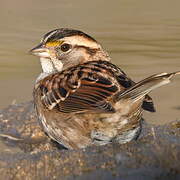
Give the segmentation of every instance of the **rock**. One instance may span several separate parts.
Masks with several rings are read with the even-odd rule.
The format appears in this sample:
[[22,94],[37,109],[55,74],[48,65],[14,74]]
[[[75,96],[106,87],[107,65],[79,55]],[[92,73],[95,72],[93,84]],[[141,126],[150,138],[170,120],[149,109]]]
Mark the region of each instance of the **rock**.
[[1,149],[0,164],[0,179],[29,179],[27,180],[36,179],[59,179],[75,180],[106,179],[131,180],[148,179],[180,179],[180,121],[172,122],[173,123],[163,126],[152,126],[144,123],[143,133],[137,141],[134,141],[124,145],[112,144],[99,147],[90,147],[86,149],[74,150],[66,150],[50,140],[42,131],[35,117],[32,102],[29,102],[18,105],[12,105],[5,109],[0,111],[0,145]]

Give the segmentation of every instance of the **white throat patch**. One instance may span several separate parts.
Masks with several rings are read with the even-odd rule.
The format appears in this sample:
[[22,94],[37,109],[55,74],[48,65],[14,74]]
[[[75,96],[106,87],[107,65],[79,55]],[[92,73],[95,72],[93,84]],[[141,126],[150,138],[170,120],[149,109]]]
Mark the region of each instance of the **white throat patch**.
[[41,57],[40,60],[43,72],[48,73],[50,73],[54,71],[53,68],[54,70],[52,63],[50,59],[45,58]]
[[50,74],[55,72],[58,71],[58,72],[62,71],[63,67],[63,65],[61,61],[56,59],[50,59],[41,57],[40,60],[43,72]]
[[50,75],[51,74],[52,74],[58,71],[59,72],[61,72],[63,68],[63,65],[61,61],[59,60],[49,60],[51,59],[41,57],[40,60],[43,72],[40,74],[36,80],[36,83],[41,80]]

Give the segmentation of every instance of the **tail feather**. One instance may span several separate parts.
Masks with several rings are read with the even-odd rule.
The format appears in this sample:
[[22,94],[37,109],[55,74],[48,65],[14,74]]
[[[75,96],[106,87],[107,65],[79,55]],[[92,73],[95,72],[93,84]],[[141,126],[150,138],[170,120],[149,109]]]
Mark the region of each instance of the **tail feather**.
[[169,83],[171,82],[170,79],[176,75],[180,75],[180,71],[176,72],[170,73],[162,73],[153,75],[137,83],[133,86],[129,88],[123,92],[119,93],[116,97],[116,101],[117,101],[123,98],[124,99],[133,99],[131,100],[136,101],[140,99],[153,90],[159,87]]
[[156,108],[155,107],[152,99],[149,95],[145,95],[144,100],[142,103],[142,108],[147,111],[152,112],[156,112]]

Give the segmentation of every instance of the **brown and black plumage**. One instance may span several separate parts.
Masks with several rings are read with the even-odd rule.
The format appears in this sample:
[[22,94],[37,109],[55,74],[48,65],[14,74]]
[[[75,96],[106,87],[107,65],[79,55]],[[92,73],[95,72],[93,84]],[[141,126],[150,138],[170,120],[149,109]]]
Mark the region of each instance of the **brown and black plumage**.
[[40,57],[42,67],[43,71],[36,81],[34,92],[34,98],[35,106],[38,118],[44,130],[51,138],[67,148],[71,149],[80,148],[84,148],[91,145],[103,145],[114,141],[122,144],[137,138],[141,131],[141,123],[143,109],[154,112],[155,110],[152,100],[147,94],[154,89],[170,82],[170,78],[179,73],[179,72],[169,74],[165,73],[154,75],[137,83],[133,81],[118,67],[111,63],[108,53],[103,49],[99,43],[88,35],[80,31],[69,29],[57,29],[46,34],[39,45],[30,52]]

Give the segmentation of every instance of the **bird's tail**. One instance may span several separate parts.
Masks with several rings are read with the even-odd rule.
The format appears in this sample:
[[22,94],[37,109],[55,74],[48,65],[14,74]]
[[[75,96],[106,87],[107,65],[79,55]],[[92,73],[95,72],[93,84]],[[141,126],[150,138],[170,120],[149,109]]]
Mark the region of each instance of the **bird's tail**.
[[147,94],[152,91],[152,90],[164,85],[170,83],[171,78],[179,74],[180,76],[180,71],[176,72],[170,73],[162,73],[153,75],[137,83],[133,86],[125,90],[125,91],[118,94],[117,93],[116,100],[117,101],[118,101],[122,99],[132,99],[133,101],[134,102],[142,98]]

